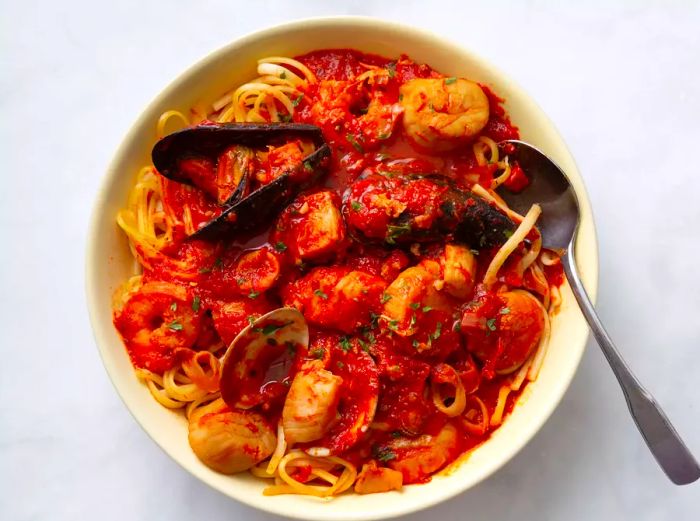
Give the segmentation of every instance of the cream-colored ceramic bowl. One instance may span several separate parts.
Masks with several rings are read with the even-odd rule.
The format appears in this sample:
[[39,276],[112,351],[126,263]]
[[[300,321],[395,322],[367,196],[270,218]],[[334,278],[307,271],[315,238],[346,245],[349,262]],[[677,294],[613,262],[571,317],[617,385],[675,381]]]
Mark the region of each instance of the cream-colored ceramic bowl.
[[266,497],[262,496],[263,482],[248,475],[225,476],[208,469],[195,456],[188,445],[186,421],[181,414],[172,412],[159,405],[135,376],[123,345],[112,324],[111,296],[115,288],[134,272],[134,263],[125,237],[115,223],[116,212],[127,202],[127,193],[138,169],[149,162],[150,151],[156,139],[155,124],[160,114],[169,109],[187,110],[198,101],[212,102],[227,90],[255,76],[257,58],[274,55],[293,56],[316,49],[333,48],[352,48],[391,57],[405,53],[418,62],[424,62],[446,75],[471,78],[487,85],[506,100],[505,106],[513,121],[521,129],[521,138],[536,145],[556,161],[569,175],[580,201],[582,217],[577,251],[584,281],[591,296],[595,296],[597,284],[597,249],[594,225],[587,195],[573,158],[552,123],[528,95],[493,66],[472,53],[437,36],[408,27],[369,18],[340,17],[298,21],[246,36],[215,52],[187,70],[164,90],[146,109],[130,130],[117,152],[107,172],[95,205],[87,249],[87,300],[96,339],[105,366],[117,390],[134,416],[152,438],[177,462],[199,479],[230,497],[254,507],[285,516],[322,520],[359,520],[392,517],[425,508],[466,490],[487,477],[514,456],[533,436],[548,418],[568,387],[584,350],[588,329],[567,287],[564,292],[562,309],[554,321],[549,349],[539,379],[527,387],[514,411],[486,444],[473,451],[464,463],[447,475],[436,476],[427,484],[404,487],[404,491],[361,496],[350,494],[328,501],[293,495]]

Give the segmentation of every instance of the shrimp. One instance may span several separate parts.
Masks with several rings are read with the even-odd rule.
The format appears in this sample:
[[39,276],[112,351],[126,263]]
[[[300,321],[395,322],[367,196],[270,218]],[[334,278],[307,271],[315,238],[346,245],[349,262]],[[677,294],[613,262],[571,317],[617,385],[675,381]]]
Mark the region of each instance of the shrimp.
[[249,411],[231,410],[223,405],[219,410],[201,415],[193,415],[190,421],[188,441],[196,456],[206,465],[216,471],[225,474],[232,474],[244,471],[252,467],[272,454],[277,443],[276,437],[271,427],[262,415]]
[[412,79],[401,86],[401,104],[404,110],[403,124],[406,134],[422,147],[436,151],[447,151],[469,142],[485,127],[489,118],[489,104],[487,96],[478,84],[465,79],[443,78]]
[[491,378],[494,374],[508,374],[519,368],[527,359],[537,346],[544,331],[545,321],[541,305],[531,293],[521,290],[514,290],[496,294],[485,292],[478,293],[475,299],[468,305],[463,314],[461,332],[467,337],[469,349],[475,357],[484,363],[483,374]]
[[314,441],[322,437],[336,416],[339,397],[339,392],[343,379],[324,369],[324,364],[319,360],[313,360],[305,363],[293,380],[283,408],[282,421],[286,441],[289,443]]
[[399,438],[389,443],[387,448],[378,450],[381,454],[394,456],[387,464],[394,470],[402,473],[404,483],[414,483],[424,479],[438,470],[454,457],[454,452],[458,449],[457,430],[452,424],[446,424],[437,435],[424,434],[416,438]]
[[136,367],[143,368],[161,374],[172,366],[175,349],[193,347],[200,333],[202,313],[197,306],[193,306],[194,298],[185,287],[168,282],[154,281],[145,284],[128,297],[122,309],[115,313],[114,323],[124,340],[133,363]]

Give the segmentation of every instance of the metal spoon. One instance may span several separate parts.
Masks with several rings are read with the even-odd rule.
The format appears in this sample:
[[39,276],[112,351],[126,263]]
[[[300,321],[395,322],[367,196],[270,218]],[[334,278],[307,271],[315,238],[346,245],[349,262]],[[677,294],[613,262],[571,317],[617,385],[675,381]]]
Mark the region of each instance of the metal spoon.
[[499,143],[502,150],[513,160],[518,162],[530,180],[529,186],[517,195],[504,190],[500,194],[512,209],[523,214],[535,203],[539,203],[543,210],[538,222],[544,247],[563,252],[562,260],[564,271],[581,310],[621,386],[630,412],[645,441],[658,463],[673,483],[680,485],[689,484],[700,478],[700,467],[656,401],[633,374],[614,345],[598,317],[580,279],[575,259],[575,246],[580,216],[577,196],[563,171],[549,158],[533,146],[516,140]]

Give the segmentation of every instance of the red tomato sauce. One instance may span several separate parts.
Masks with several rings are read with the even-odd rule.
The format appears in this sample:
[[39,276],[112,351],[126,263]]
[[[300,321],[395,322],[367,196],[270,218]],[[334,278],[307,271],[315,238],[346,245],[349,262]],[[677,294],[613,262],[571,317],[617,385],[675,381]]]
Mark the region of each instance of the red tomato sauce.
[[[273,426],[277,421],[294,372],[304,360],[322,360],[327,370],[342,378],[337,420],[323,439],[343,457],[359,465],[372,459],[402,472],[405,482],[424,482],[458,456],[487,440],[494,429],[476,435],[468,431],[459,417],[447,417],[431,399],[431,383],[437,363],[454,366],[468,395],[482,400],[490,416],[494,413],[500,388],[509,383],[513,373],[503,374],[504,367],[530,355],[539,326],[527,301],[483,289],[479,284],[497,249],[476,251],[473,278],[477,281],[463,297],[454,296],[432,279],[420,300],[412,301],[406,320],[416,333],[405,337],[397,333],[397,325],[382,317],[388,306],[387,291],[406,268],[433,265],[444,276],[444,243],[413,249],[359,243],[347,233],[345,223],[358,218],[370,238],[382,239],[389,217],[375,209],[360,212],[345,208],[341,214],[342,198],[349,186],[370,203],[375,185],[356,179],[366,173],[386,174],[385,186],[408,211],[434,209],[423,222],[427,230],[440,214],[442,192],[435,185],[416,183],[403,186],[401,175],[440,173],[466,189],[477,183],[488,188],[496,173],[496,164],[478,165],[471,145],[440,153],[416,146],[402,129],[399,87],[414,78],[443,78],[427,65],[415,63],[405,56],[393,60],[348,49],[315,51],[297,58],[320,80],[308,86],[292,117],[295,122],[319,125],[333,155],[326,179],[279,211],[280,217],[264,232],[233,243],[186,241],[183,213],[187,206],[194,229],[222,211],[206,192],[215,194],[215,186],[204,190],[162,179],[164,210],[175,216],[173,242],[145,267],[144,280],[167,284],[147,312],[130,304],[115,313],[115,325],[124,338],[135,366],[161,373],[174,365],[172,345],[196,351],[228,345],[244,327],[265,313],[283,305],[297,307],[304,315],[311,329],[310,346],[290,351],[272,344],[247,368],[247,377],[235,382],[221,382],[222,390],[264,413]],[[482,84],[490,106],[489,119],[481,134],[497,141],[520,137],[503,107],[504,100]],[[515,273],[519,256],[515,254],[503,268],[499,284],[509,291],[523,289],[538,295],[538,285],[531,275]],[[354,80],[375,66],[387,70],[381,90]],[[527,187],[527,176],[516,163],[505,186],[516,192]],[[564,283],[560,262],[543,268],[548,284]],[[431,451],[443,452],[430,456],[440,464],[428,469],[410,466],[411,457],[424,458]],[[507,398],[504,415],[510,413],[525,384]],[[352,430],[365,414],[374,414],[368,429]],[[275,177],[275,151],[268,157],[267,175]],[[296,468],[297,480],[308,481],[310,468]],[[203,175],[199,163],[193,162],[193,177]],[[442,446],[433,442],[442,436],[447,439]]]

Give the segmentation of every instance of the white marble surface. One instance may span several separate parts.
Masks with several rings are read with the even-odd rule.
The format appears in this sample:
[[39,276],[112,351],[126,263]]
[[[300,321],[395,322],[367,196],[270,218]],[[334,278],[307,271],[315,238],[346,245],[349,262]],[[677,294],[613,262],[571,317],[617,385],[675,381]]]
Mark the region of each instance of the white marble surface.
[[[198,482],[165,456],[135,423],[112,388],[95,349],[84,303],[83,258],[88,217],[101,176],[118,142],[144,105],[185,66],[243,33],[288,19],[327,14],[359,14],[385,17],[438,31],[491,59],[529,90],[555,121],[571,147],[588,184],[598,226],[601,256],[600,313],[631,365],[663,405],[696,454],[700,454],[700,400],[697,389],[700,364],[698,237],[700,176],[697,155],[700,132],[700,4],[690,2],[605,4],[555,7],[558,2],[410,2],[351,1],[247,2],[163,0],[122,2],[2,0],[0,18],[0,252],[0,520],[135,519],[273,519],[230,500]],[[466,494],[408,519],[481,520],[698,520],[700,484],[676,489],[658,469],[633,426],[616,383],[596,347],[591,343],[573,384],[559,408],[535,439],[499,473]]]

